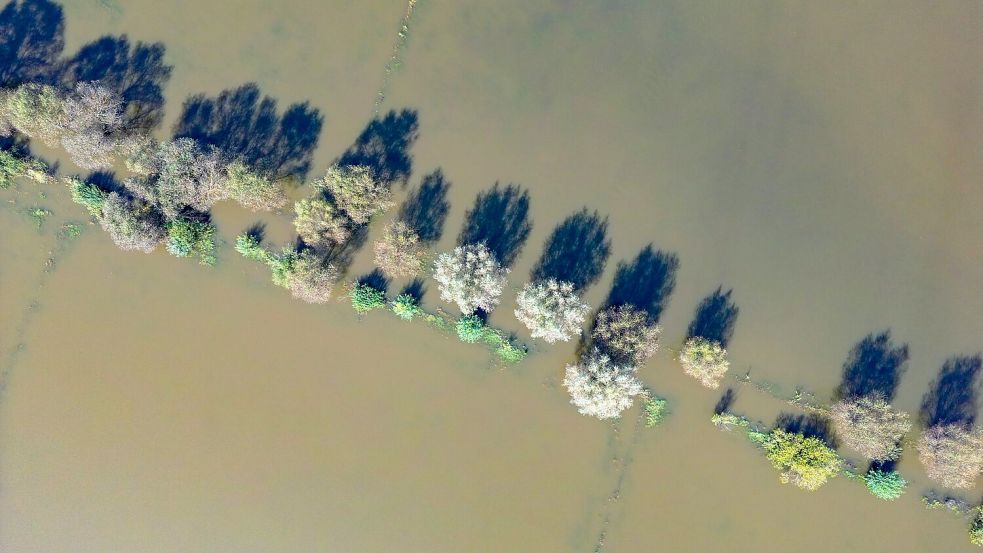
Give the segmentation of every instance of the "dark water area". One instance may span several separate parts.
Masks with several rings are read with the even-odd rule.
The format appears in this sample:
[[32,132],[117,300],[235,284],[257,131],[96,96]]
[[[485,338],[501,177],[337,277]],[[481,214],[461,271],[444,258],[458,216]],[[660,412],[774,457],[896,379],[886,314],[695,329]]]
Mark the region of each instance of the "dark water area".
[[[821,400],[879,390],[918,419],[962,423],[976,419],[978,352],[983,349],[983,257],[977,255],[983,202],[983,6],[966,2],[787,3],[418,1],[397,70],[385,74],[406,2],[80,0],[64,3],[60,12],[0,12],[0,21],[38,21],[31,32],[65,40],[32,41],[31,64],[2,64],[2,84],[93,74],[99,64],[157,137],[193,136],[293,175],[317,178],[335,159],[359,160],[397,180],[396,200],[409,202],[386,215],[406,220],[438,251],[480,236],[511,262],[510,286],[549,276],[574,281],[592,307],[632,302],[661,323],[665,349],[675,349],[691,334],[727,338],[733,373],[814,391]],[[912,484],[898,502],[880,502],[857,483],[840,477],[811,494],[784,484],[744,436],[719,431],[708,421],[723,394],[729,409],[771,423],[790,407],[729,378],[719,390],[704,390],[663,351],[638,372],[644,383],[669,400],[671,416],[657,428],[638,431],[638,406],[614,424],[578,416],[561,384],[564,365],[575,360],[574,344],[537,345],[524,363],[506,369],[449,336],[377,313],[356,318],[342,297],[326,306],[303,305],[270,284],[268,270],[242,259],[230,248],[236,234],[262,220],[271,244],[293,239],[287,216],[253,214],[222,203],[212,213],[225,242],[215,269],[170,257],[121,252],[56,188],[40,198],[30,183],[0,194],[0,358],[10,370],[0,404],[0,552],[471,551],[970,551],[964,519],[923,508],[918,498],[932,486],[909,446],[897,467]],[[83,234],[46,274],[61,223],[82,220]],[[489,322],[523,335],[509,291]],[[371,273],[371,247],[353,257],[350,278]],[[37,204],[54,212],[39,232],[24,210]],[[424,281],[424,304],[441,306],[433,281]],[[36,145],[33,151],[74,171],[67,159]],[[374,103],[383,84],[387,91],[374,124]],[[976,504],[983,489],[963,494]]]

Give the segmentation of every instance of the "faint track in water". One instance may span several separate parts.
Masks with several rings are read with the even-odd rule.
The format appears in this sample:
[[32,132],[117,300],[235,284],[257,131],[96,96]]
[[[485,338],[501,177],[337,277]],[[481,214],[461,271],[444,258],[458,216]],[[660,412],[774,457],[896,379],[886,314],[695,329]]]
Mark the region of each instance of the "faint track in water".
[[621,429],[616,426],[614,428],[614,444],[615,456],[613,460],[616,464],[614,486],[606,498],[602,512],[603,516],[597,538],[594,542],[593,553],[601,553],[605,550],[610,524],[614,515],[613,510],[621,498],[628,471],[634,460],[634,449],[645,427],[645,410],[640,408],[630,435],[627,442],[623,444],[624,451],[618,454],[619,444],[621,436]]
[[29,299],[13,332],[9,351],[4,355],[3,362],[0,366],[0,398],[5,392],[11,375],[19,360],[22,353],[27,349],[25,340],[33,322],[40,310],[42,293],[49,279],[56,269],[61,260],[74,249],[75,244],[79,238],[79,234],[75,234],[71,229],[80,230],[80,225],[67,221],[58,231],[55,235],[55,243],[48,253],[42,265],[42,270],[37,282],[34,296]]
[[393,44],[391,55],[385,67],[383,79],[382,83],[377,93],[373,108],[373,114],[377,116],[384,101],[391,83],[392,77],[402,64],[402,54],[408,41],[411,22],[415,8],[420,0],[408,0],[406,10],[400,22],[400,27]]

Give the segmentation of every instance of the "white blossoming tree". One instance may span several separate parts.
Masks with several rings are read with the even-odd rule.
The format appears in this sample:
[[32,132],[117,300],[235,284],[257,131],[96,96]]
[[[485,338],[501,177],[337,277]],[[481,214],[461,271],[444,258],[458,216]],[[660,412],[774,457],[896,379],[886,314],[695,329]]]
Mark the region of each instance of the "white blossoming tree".
[[575,293],[573,285],[568,282],[560,282],[554,279],[549,279],[545,281],[528,283],[517,296],[518,307],[515,311],[515,316],[530,330],[532,338],[541,338],[548,343],[559,341],[567,341],[580,332],[582,325],[590,307]]
[[717,341],[711,341],[701,337],[692,337],[686,341],[679,355],[679,360],[685,373],[699,380],[701,384],[712,389],[718,388],[720,381],[730,366],[726,356],[726,351]]
[[434,264],[433,275],[439,286],[442,300],[456,303],[463,314],[470,314],[479,309],[489,312],[498,304],[506,281],[507,269],[502,268],[490,250],[483,244],[470,244],[455,248],[453,252],[440,254]]
[[636,370],[633,366],[616,364],[607,356],[594,347],[575,365],[568,365],[563,383],[571,397],[571,403],[576,406],[581,414],[602,419],[618,418],[623,411],[631,407],[635,397],[643,392],[643,387],[635,374]]
[[96,83],[83,82],[77,84],[74,92],[66,97],[63,106],[63,111],[61,144],[77,166],[87,169],[101,169],[111,167],[119,145],[119,135],[123,127],[122,106],[122,98],[115,92]]

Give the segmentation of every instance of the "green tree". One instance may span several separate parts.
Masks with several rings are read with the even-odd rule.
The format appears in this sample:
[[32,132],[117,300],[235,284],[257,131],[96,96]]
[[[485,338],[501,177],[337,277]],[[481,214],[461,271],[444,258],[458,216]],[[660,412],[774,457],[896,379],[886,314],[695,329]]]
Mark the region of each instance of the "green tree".
[[899,472],[895,471],[884,471],[877,469],[870,469],[863,477],[865,483],[870,492],[875,496],[881,499],[890,501],[898,499],[902,495],[907,484],[907,482]]
[[356,282],[352,284],[349,294],[353,309],[359,313],[364,313],[376,309],[381,308],[385,306],[385,293],[369,284]]
[[781,429],[775,429],[768,436],[763,444],[767,456],[775,468],[781,470],[781,482],[791,483],[801,488],[812,491],[818,489],[830,478],[835,476],[842,467],[842,461],[835,451],[820,439],[791,433]]
[[197,256],[202,264],[212,265],[217,261],[214,253],[216,228],[212,223],[182,219],[175,219],[167,223],[168,237],[167,248],[170,253],[178,257],[186,257]]

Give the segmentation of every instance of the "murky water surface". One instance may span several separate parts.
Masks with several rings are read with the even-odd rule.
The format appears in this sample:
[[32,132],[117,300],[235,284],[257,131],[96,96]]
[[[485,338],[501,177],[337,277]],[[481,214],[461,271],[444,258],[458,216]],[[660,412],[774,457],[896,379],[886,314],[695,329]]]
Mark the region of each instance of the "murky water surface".
[[[541,346],[518,368],[496,369],[483,351],[377,313],[358,320],[341,302],[324,307],[303,306],[269,284],[266,271],[239,258],[227,244],[214,270],[165,256],[120,253],[94,225],[67,251],[56,250],[58,224],[84,216],[55,188],[42,200],[25,184],[0,213],[0,357],[10,370],[0,406],[0,550],[6,552],[621,551],[969,551],[964,520],[920,507],[919,495],[932,486],[909,451],[898,467],[913,483],[901,501],[885,504],[842,477],[813,494],[782,485],[763,457],[739,435],[719,432],[708,421],[720,393],[701,389],[664,355],[641,370],[645,382],[670,400],[672,416],[662,427],[635,433],[635,412],[615,426],[578,416],[559,384],[573,345]],[[477,193],[499,181],[529,188],[533,228],[513,271],[513,283],[524,282],[553,226],[585,205],[609,216],[612,254],[602,278],[586,292],[595,306],[608,294],[617,261],[632,258],[647,243],[680,256],[677,286],[662,317],[667,345],[681,342],[698,301],[718,286],[732,287],[740,312],[730,349],[736,371],[827,397],[838,384],[847,351],[866,334],[888,327],[912,352],[895,404],[912,412],[947,356],[983,349],[983,256],[978,255],[983,201],[983,6],[969,1],[852,3],[420,0],[383,108],[417,108],[420,125],[409,186],[439,167],[450,182],[451,210],[439,248],[450,248]],[[185,97],[254,82],[283,107],[306,99],[325,116],[312,172],[320,172],[352,142],[369,120],[405,3],[395,0],[352,2],[82,0],[65,4],[67,53],[106,33],[164,43],[172,71],[161,133],[170,132]],[[738,385],[734,410],[771,422],[783,405]],[[214,214],[226,241],[256,220],[246,212],[223,205]],[[22,209],[41,204],[55,213],[39,234]],[[491,321],[517,330],[509,298]],[[289,227],[272,220],[268,237],[283,244]],[[371,266],[365,250],[351,268],[356,275]],[[44,261],[53,254],[58,261],[45,277]]]

